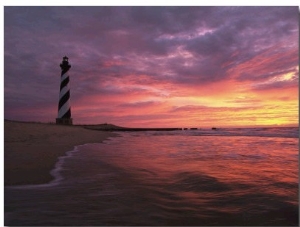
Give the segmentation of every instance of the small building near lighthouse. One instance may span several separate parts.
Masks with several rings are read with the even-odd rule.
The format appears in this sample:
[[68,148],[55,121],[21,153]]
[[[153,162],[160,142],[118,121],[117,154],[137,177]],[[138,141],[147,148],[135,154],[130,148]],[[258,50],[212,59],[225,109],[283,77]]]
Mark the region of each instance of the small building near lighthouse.
[[60,89],[59,96],[58,111],[58,115],[56,119],[56,124],[72,125],[71,111],[70,98],[69,77],[68,72],[71,67],[71,66],[68,61],[68,57],[66,55],[63,59],[62,63],[60,64],[61,72],[61,76]]

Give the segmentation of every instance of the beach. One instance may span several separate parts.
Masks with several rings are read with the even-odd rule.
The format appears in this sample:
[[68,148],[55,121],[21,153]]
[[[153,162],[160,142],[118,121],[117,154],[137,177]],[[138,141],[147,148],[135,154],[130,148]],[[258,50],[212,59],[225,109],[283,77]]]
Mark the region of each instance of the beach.
[[49,183],[54,177],[50,175],[50,171],[54,168],[55,164],[58,160],[58,157],[65,155],[66,152],[74,149],[74,146],[89,143],[99,143],[107,138],[116,135],[110,132],[99,131],[86,129],[80,126],[71,126],[42,123],[33,123],[9,121],[5,120],[4,125],[4,186],[17,185],[40,184]]
[[[11,187],[4,187],[4,214],[6,226],[159,226],[283,226],[298,226],[298,142],[299,128],[269,128],[221,129],[217,130],[205,129],[192,130],[111,132],[103,131],[102,125],[98,125],[96,130],[85,129],[86,126],[64,126],[48,124],[5,122],[5,186],[16,185]],[[55,170],[55,179],[48,173]]]

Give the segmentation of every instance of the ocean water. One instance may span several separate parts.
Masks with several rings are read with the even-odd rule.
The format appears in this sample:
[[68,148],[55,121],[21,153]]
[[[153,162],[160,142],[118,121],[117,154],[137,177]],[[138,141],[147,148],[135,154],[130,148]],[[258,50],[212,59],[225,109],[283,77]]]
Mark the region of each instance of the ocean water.
[[82,145],[67,153],[65,157],[61,157],[52,173],[55,177],[54,181],[44,185],[33,185],[18,187],[6,187],[4,204],[5,218],[5,225],[40,226],[106,226],[110,225],[165,226],[175,225],[182,226],[298,226],[299,200],[298,162],[299,156],[299,128],[253,128],[251,129],[223,129],[215,130],[205,129],[162,132],[121,132],[118,137],[110,138],[103,143]]

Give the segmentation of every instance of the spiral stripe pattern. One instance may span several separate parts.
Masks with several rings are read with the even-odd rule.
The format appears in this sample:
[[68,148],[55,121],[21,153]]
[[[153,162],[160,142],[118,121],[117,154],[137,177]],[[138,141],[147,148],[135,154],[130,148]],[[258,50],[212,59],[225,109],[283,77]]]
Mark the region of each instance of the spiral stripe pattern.
[[59,96],[58,113],[58,117],[59,119],[64,118],[70,119],[71,117],[71,108],[69,98],[70,100],[70,98],[69,77],[67,72],[68,72],[71,66],[68,62],[67,57],[64,57],[63,60],[62,64],[60,64],[61,70],[62,70],[61,75],[60,92]]

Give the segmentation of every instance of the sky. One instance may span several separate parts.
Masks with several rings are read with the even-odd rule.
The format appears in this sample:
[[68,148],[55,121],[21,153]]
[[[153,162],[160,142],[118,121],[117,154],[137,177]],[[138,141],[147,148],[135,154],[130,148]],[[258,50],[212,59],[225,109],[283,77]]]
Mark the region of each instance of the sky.
[[71,67],[69,73],[73,124],[94,124],[109,123],[126,127],[244,127],[267,126],[298,126],[299,22],[299,8],[290,6],[213,7],[201,6],[160,7],[148,6],[133,7],[103,6],[78,7],[27,6],[21,7],[7,5],[4,9],[4,118],[12,120],[48,122],[54,122],[57,116],[61,70],[59,66],[64,56],[68,56]]

